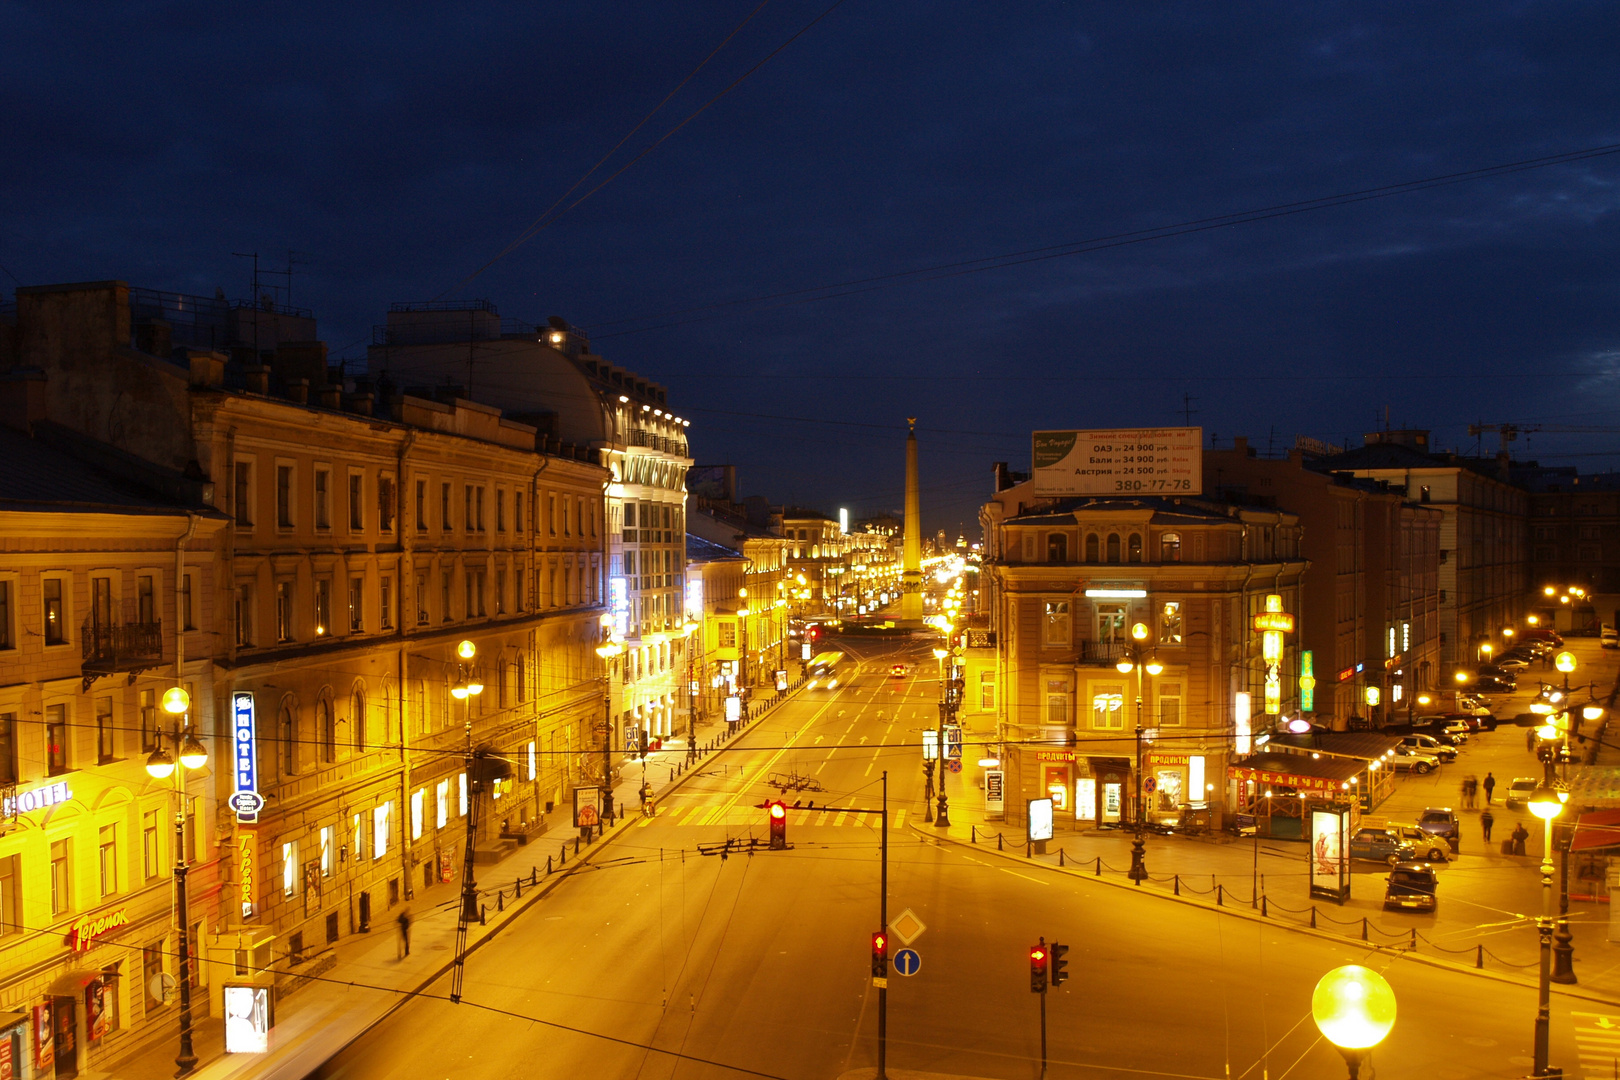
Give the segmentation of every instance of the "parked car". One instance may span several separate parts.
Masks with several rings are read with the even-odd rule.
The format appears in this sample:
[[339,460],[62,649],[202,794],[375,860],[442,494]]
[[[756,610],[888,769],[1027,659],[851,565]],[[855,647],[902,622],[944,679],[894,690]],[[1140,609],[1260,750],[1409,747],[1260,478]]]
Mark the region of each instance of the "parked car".
[[1420,774],[1427,774],[1439,766],[1440,762],[1438,758],[1404,745],[1398,745],[1390,762],[1391,766],[1398,771],[1410,771]]
[[1355,859],[1364,859],[1384,862],[1393,867],[1402,862],[1413,860],[1417,857],[1415,848],[1409,843],[1404,841],[1394,829],[1369,827],[1358,829],[1350,840],[1350,858]]
[[1542,642],[1554,648],[1561,648],[1564,643],[1562,636],[1552,629],[1536,627],[1524,630],[1518,635],[1525,640]]
[[1443,714],[1446,719],[1467,725],[1471,732],[1492,731],[1498,726],[1498,722],[1488,709],[1482,709],[1476,712],[1451,712]]
[[1519,655],[1509,654],[1497,658],[1494,665],[1499,669],[1517,674],[1530,666],[1531,660]]
[[1517,691],[1517,684],[1516,677],[1509,675],[1477,675],[1471,680],[1471,684],[1477,692],[1486,693],[1511,693]]
[[1407,823],[1388,823],[1386,828],[1396,833],[1404,843],[1410,846],[1417,854],[1413,857],[1435,863],[1449,862],[1451,849],[1445,839],[1430,835],[1415,824]]
[[[1457,745],[1466,740],[1466,724],[1443,715],[1425,716],[1414,718],[1410,726],[1413,732],[1427,734],[1444,744]],[[1461,727],[1461,737],[1452,729]]]
[[1613,624],[1603,624],[1600,628],[1600,646],[1605,649],[1613,649],[1620,648],[1620,635]]
[[1385,909],[1435,911],[1437,904],[1438,876],[1433,868],[1424,863],[1414,863],[1397,864],[1388,875],[1384,905]]
[[1527,777],[1516,777],[1509,782],[1505,798],[1505,804],[1510,808],[1523,806],[1539,783],[1536,779]]
[[1454,746],[1441,743],[1431,735],[1415,733],[1401,737],[1401,745],[1435,757],[1442,763],[1448,764],[1456,760],[1457,750]]
[[1460,851],[1460,823],[1457,815],[1451,808],[1429,807],[1423,810],[1418,820],[1418,825],[1424,832],[1447,841],[1453,853]]

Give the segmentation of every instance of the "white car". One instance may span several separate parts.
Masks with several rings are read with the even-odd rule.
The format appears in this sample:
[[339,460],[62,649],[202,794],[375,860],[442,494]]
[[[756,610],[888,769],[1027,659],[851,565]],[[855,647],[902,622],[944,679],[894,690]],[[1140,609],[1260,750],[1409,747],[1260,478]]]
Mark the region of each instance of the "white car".
[[1600,646],[1605,649],[1613,649],[1620,648],[1620,635],[1613,624],[1603,624],[1600,629]]
[[1392,767],[1399,771],[1410,771],[1420,774],[1429,773],[1439,766],[1440,762],[1435,756],[1421,752],[1411,747],[1402,745],[1395,748],[1394,755],[1390,760]]

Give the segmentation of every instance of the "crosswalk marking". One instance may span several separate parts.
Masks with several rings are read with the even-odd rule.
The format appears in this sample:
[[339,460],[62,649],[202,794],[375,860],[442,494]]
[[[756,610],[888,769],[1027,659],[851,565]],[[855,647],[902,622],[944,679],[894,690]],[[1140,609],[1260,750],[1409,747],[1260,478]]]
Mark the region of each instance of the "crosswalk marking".
[[1620,1016],[1572,1010],[1579,1061],[1595,1073],[1598,1066],[1613,1070],[1620,1059]]
[[[644,819],[636,823],[642,827],[656,820],[659,824],[681,827],[743,827],[764,825],[763,811],[753,806],[712,806],[684,805],[658,809],[655,819]],[[876,812],[827,811],[802,807],[789,807],[787,820],[792,827],[852,827],[878,830],[881,826],[882,813]],[[904,807],[890,813],[890,830],[904,828],[907,811]]]

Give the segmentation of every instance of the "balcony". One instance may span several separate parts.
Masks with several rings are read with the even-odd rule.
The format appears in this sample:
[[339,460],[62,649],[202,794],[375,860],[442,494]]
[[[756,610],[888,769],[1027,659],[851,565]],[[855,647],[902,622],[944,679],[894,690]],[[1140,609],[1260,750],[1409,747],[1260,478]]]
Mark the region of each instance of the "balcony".
[[86,687],[96,677],[121,672],[137,672],[161,664],[163,657],[162,625],[160,621],[109,624],[88,620],[81,628],[83,661],[82,672]]
[[1128,643],[1114,641],[1080,641],[1079,661],[1083,662],[1113,664],[1130,653]]
[[684,438],[667,437],[644,429],[637,428],[631,431],[631,444],[681,457],[687,457],[687,444]]

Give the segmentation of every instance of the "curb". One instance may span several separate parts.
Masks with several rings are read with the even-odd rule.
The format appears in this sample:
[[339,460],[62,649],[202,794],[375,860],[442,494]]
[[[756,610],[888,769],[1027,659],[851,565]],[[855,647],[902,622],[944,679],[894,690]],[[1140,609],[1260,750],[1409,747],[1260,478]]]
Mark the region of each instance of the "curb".
[[[1076,869],[1055,866],[1019,855],[976,845],[946,833],[925,831],[911,820],[906,826],[918,835],[972,849],[1026,867],[1035,868],[1075,879],[1195,908],[1215,914],[1229,916],[1341,945],[1359,946],[1378,953],[1422,963],[1441,969],[1488,979],[1530,990],[1537,990],[1540,983],[1505,973],[1482,969],[1377,942],[1365,942],[1317,929],[1268,918],[1238,907],[1218,906],[1209,902],[1087,874]],[[1566,988],[1563,984],[1552,983],[1549,987],[1553,993],[1569,998],[1620,1007],[1620,996],[1605,996]]]

